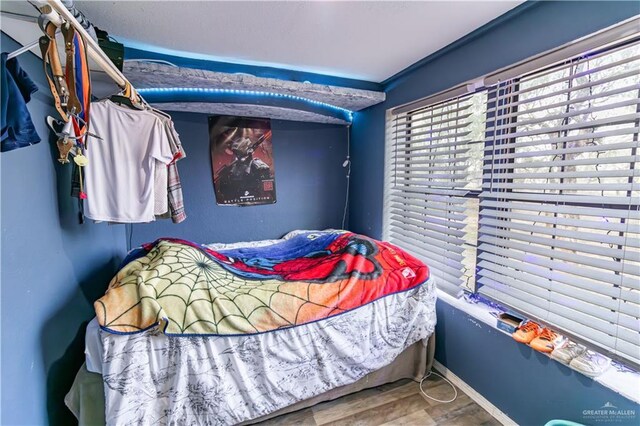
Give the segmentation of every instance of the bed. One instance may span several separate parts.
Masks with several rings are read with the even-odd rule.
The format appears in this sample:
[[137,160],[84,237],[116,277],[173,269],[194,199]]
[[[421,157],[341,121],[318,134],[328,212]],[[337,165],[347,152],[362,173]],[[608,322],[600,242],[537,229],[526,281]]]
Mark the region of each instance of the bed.
[[[224,245],[199,246],[180,240],[162,240],[132,252],[102,298],[95,304],[97,316],[86,329],[86,360],[65,400],[81,424],[242,424],[253,423],[364,389],[405,378],[420,379],[432,365],[436,291],[426,265],[397,247],[346,231],[294,231],[280,240]],[[189,303],[207,305],[207,309],[189,309]],[[180,299],[174,307],[169,300]]]

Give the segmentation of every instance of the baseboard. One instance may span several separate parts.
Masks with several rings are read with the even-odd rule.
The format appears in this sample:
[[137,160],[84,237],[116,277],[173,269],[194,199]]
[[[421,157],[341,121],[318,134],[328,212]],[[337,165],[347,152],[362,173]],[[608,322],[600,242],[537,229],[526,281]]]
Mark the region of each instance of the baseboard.
[[433,367],[441,374],[449,380],[466,394],[474,401],[492,415],[497,420],[505,426],[517,426],[517,424],[504,413],[496,407],[479,393],[457,376],[436,360],[435,359]]

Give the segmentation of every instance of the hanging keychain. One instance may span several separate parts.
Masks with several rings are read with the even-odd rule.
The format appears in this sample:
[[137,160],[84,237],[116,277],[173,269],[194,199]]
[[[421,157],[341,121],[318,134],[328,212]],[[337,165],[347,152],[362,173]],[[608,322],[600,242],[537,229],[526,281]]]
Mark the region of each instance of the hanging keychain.
[[74,162],[78,168],[79,178],[79,186],[80,184],[79,197],[81,199],[86,199],[87,195],[84,189],[83,181],[84,177],[83,178],[84,172],[83,167],[88,166],[88,158],[82,153],[82,149],[78,147],[75,155],[74,156]]

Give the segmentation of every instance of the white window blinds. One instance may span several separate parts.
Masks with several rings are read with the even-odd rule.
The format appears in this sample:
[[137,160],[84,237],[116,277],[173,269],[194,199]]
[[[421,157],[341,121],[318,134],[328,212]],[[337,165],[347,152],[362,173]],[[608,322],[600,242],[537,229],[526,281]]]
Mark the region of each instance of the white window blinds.
[[503,83],[492,89],[489,95],[486,129],[485,162],[480,207],[477,275],[480,293],[599,347],[616,358],[640,365],[640,159],[638,136],[640,119],[640,45],[635,43],[567,62],[562,65]]
[[387,131],[387,142],[384,226],[384,238],[408,250],[428,264],[437,285],[440,289],[458,297],[461,293],[461,286],[472,278],[475,265],[475,253],[478,200],[468,196],[474,189],[479,191],[481,182],[481,163],[472,159],[482,158],[483,153],[486,94],[480,93],[451,100],[446,102],[393,116]]

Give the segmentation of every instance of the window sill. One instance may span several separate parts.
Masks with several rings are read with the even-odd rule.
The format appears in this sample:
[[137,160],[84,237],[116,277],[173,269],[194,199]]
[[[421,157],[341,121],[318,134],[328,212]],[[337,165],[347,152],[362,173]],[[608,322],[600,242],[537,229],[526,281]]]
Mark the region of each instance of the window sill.
[[[626,369],[622,371],[620,364],[614,361],[611,368],[601,375],[593,380],[632,401],[640,404],[640,395],[637,391],[640,387],[640,373]],[[498,329],[495,316],[491,313],[496,311],[496,309],[482,302],[473,303],[463,298],[457,299],[444,292],[438,290],[438,298],[442,301],[462,311],[493,328],[503,333],[505,332]],[[513,344],[518,344],[515,340]]]

